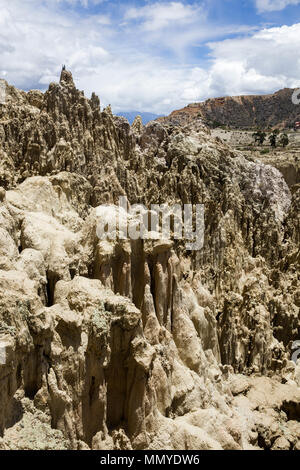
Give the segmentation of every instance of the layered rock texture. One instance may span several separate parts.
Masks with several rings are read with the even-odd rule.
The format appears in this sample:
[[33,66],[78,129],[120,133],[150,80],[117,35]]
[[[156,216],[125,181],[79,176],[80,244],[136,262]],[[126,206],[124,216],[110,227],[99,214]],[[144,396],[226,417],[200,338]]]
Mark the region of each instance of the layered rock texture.
[[273,94],[263,95],[229,96],[209,99],[204,102],[196,103],[191,104],[182,109],[172,112],[168,117],[160,118],[161,122],[170,123],[178,125],[185,125],[194,121],[201,119],[210,126],[227,126],[233,128],[253,128],[257,127],[264,128],[283,128],[294,127],[295,122],[300,121],[300,105],[293,103],[292,97],[295,90],[286,88],[279,91]]
[[[210,135],[210,131],[202,124],[181,127],[153,122],[144,127],[138,119],[131,128],[126,120],[112,115],[110,108],[100,111],[100,102],[95,94],[89,101],[75,86],[70,72],[63,70],[59,84],[51,83],[45,95],[38,91],[22,92],[6,84],[6,102],[0,106],[0,340],[6,356],[0,368],[0,449],[300,449],[300,366],[291,361],[294,343],[300,339],[299,322],[300,292],[299,285],[300,237],[299,226],[300,190],[290,191],[280,172],[273,167],[251,160]],[[96,228],[121,210],[117,207],[119,196],[127,196],[129,204],[205,204],[204,247],[197,251],[187,251],[184,240],[98,239]]]

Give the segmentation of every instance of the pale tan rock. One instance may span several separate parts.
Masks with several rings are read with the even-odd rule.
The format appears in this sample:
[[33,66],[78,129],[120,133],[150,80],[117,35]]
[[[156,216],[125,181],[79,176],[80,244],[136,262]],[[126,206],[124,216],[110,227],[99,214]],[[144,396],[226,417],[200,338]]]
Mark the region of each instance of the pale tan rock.
[[286,438],[282,436],[282,437],[277,438],[275,442],[272,447],[272,450],[290,450],[290,443]]
[[[299,191],[290,191],[281,175],[275,168],[253,161],[212,136],[202,123],[188,127],[179,127],[153,122],[143,128],[138,121],[132,130],[125,119],[114,117],[109,107],[102,113],[96,95],[90,101],[76,88],[71,74],[63,69],[59,84],[52,83],[45,94],[34,91],[26,94],[7,85],[8,101],[1,110],[0,219],[0,340],[5,346],[5,359],[0,368],[0,449],[67,449],[210,449],[299,448],[299,365],[291,365],[291,347],[299,328]],[[186,250],[185,241],[151,232],[152,239],[122,239],[114,228],[114,239],[99,239],[99,225],[105,226],[117,216],[134,231],[139,227],[139,218],[118,207],[119,196],[126,196],[131,207],[136,203],[143,204],[142,216],[151,216],[151,204],[205,204],[204,247],[198,251]]]
[[141,135],[143,131],[143,124],[141,116],[137,115],[139,116],[136,116],[133,122],[131,127],[132,131],[138,135]]

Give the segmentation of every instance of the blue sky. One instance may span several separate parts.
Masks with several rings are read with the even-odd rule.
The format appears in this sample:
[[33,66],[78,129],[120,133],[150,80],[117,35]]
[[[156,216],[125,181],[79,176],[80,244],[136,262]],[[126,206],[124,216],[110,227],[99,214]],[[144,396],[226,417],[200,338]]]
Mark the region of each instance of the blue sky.
[[50,81],[57,81],[62,63],[72,70],[78,88],[83,89],[88,97],[93,90],[99,95],[103,106],[111,104],[114,111],[135,110],[168,113],[189,103],[216,96],[272,92],[285,86],[300,87],[300,0],[203,0],[199,1],[121,0],[9,0],[0,0],[0,77],[25,90],[33,88],[46,89]]

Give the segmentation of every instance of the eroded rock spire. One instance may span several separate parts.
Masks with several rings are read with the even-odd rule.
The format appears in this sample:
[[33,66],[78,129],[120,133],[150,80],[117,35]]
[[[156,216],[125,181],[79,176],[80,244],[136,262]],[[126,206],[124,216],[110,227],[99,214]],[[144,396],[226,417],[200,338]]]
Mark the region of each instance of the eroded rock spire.
[[60,84],[65,84],[72,85],[74,88],[75,86],[73,79],[72,73],[66,69],[65,65],[63,65],[60,77]]

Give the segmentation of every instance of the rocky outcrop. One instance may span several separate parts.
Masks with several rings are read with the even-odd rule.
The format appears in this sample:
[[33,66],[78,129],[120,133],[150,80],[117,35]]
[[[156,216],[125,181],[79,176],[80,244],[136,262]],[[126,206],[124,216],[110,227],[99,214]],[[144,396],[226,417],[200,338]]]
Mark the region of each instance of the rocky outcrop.
[[[5,360],[0,366],[0,449],[249,449],[253,448],[298,449],[300,440],[299,417],[299,368],[291,360],[292,344],[299,339],[299,190],[291,193],[280,172],[273,167],[251,160],[210,135],[210,131],[201,124],[179,128],[153,121],[143,128],[138,119],[132,129],[125,119],[113,117],[109,107],[101,112],[98,98],[93,94],[91,101],[77,90],[69,71],[63,71],[59,84],[50,84],[48,92],[21,92],[7,85],[6,104],[0,106],[1,165],[0,218],[0,339],[5,351]],[[183,239],[99,239],[99,224],[106,226],[116,214],[135,228],[140,220],[117,206],[119,196],[125,195],[131,205],[141,203],[147,216],[150,204],[205,204],[204,247],[199,251],[188,250]]]
[[288,150],[285,152],[274,152],[273,154],[263,155],[257,153],[256,157],[264,163],[271,165],[278,169],[280,171],[292,192],[297,191],[298,187],[300,183],[300,160],[298,155],[294,152]]
[[204,102],[196,103],[191,104],[182,109],[174,111],[167,117],[159,118],[159,121],[176,125],[185,125],[197,120],[202,120],[208,125],[212,127],[223,126],[240,129],[245,128],[293,128],[295,123],[300,120],[300,104],[297,105],[292,102],[292,96],[295,90],[285,88],[273,94],[265,95],[253,95],[213,98],[209,99]]

